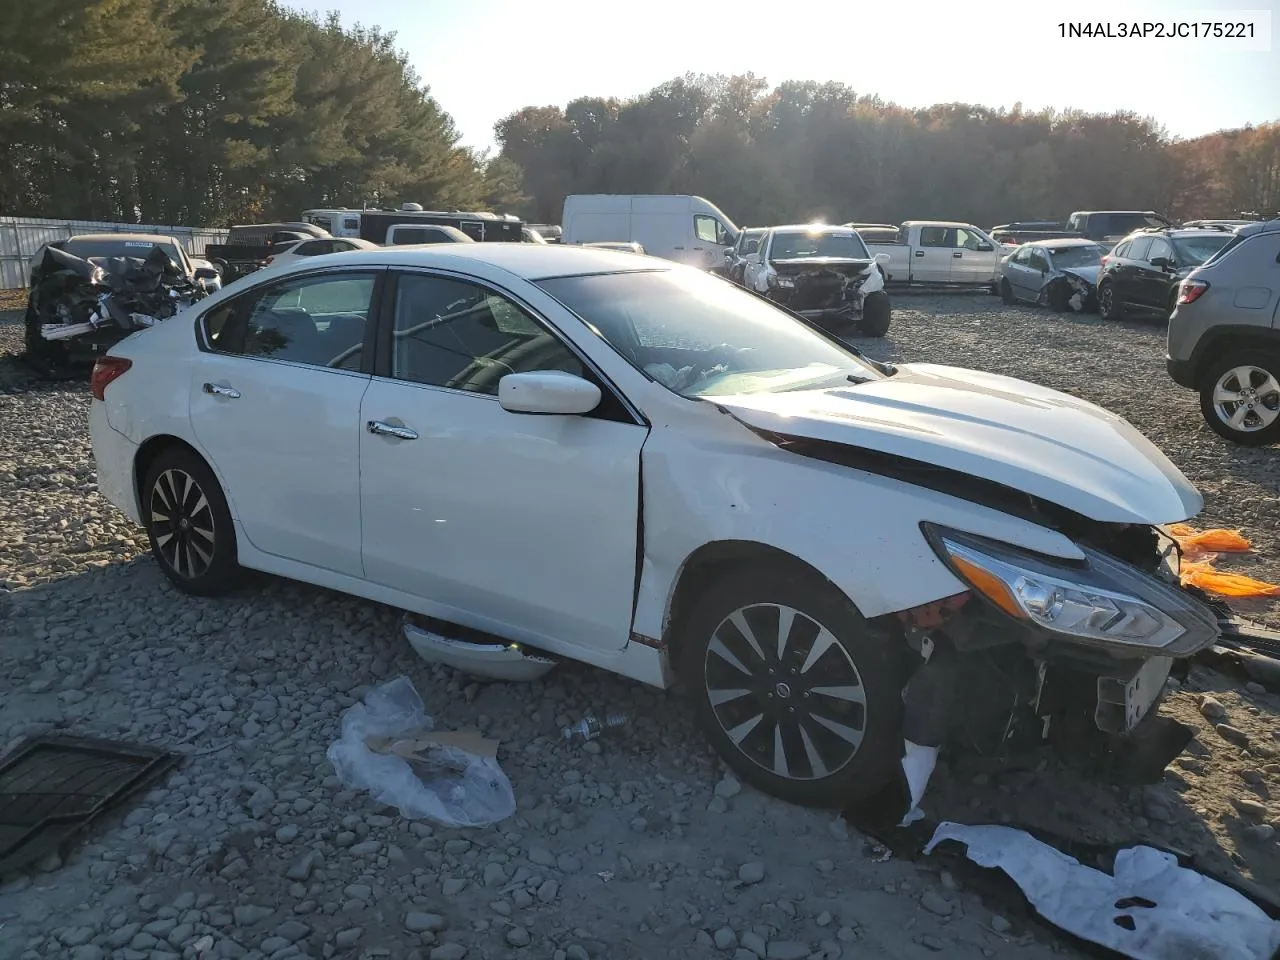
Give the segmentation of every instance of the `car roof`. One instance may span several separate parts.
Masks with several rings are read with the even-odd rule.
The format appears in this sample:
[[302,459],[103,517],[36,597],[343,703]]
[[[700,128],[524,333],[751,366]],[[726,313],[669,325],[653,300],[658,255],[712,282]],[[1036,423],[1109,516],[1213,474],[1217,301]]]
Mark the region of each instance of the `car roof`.
[[767,228],[773,231],[790,231],[810,233],[825,232],[856,233],[852,228],[842,225],[820,224],[788,224]]
[[373,259],[383,266],[428,267],[463,270],[482,264],[492,266],[528,280],[537,280],[562,276],[672,269],[678,266],[674,262],[655,257],[597,247],[557,244],[535,244],[511,242],[478,242],[474,243],[407,245],[323,255],[326,265],[359,265]]
[[1254,222],[1238,228],[1236,232],[1237,236],[1247,237],[1259,234],[1276,232],[1280,231],[1280,218],[1267,221]]
[[134,242],[147,242],[159,244],[178,244],[177,239],[171,236],[145,233],[100,233],[96,234],[77,234],[68,239],[72,241],[82,241],[100,243],[125,241]]
[[1030,241],[1025,245],[1053,250],[1076,247],[1102,247],[1098,242],[1084,238],[1050,238],[1042,240]]

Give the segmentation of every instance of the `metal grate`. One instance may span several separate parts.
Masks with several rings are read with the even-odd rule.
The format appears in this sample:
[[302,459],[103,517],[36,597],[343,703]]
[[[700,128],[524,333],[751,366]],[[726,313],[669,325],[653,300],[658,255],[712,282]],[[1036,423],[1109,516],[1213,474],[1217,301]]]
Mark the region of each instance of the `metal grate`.
[[96,816],[176,764],[178,756],[162,749],[88,738],[42,737],[23,742],[9,757],[0,760],[0,877],[22,868],[61,848],[65,841],[88,824]]

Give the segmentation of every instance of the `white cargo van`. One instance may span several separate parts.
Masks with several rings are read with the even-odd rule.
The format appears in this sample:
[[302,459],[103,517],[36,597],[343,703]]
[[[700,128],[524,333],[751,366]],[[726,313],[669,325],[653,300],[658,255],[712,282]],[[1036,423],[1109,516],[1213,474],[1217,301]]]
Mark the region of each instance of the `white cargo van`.
[[678,261],[706,269],[723,264],[725,250],[735,243],[739,229],[720,209],[701,197],[682,195],[628,195],[595,194],[567,196],[564,202],[561,243],[576,244],[605,241],[635,242],[641,244],[648,254]]

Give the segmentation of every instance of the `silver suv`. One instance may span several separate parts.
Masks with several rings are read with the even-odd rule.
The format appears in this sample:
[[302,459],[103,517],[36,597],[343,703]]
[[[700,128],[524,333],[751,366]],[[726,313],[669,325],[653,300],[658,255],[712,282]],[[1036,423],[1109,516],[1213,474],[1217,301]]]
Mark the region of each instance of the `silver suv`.
[[1200,392],[1202,411],[1208,426],[1225,438],[1241,444],[1256,446],[1280,441],[1280,219],[1241,226],[1230,241],[1180,283],[1175,309],[1169,322],[1167,342],[1167,369],[1175,383]]

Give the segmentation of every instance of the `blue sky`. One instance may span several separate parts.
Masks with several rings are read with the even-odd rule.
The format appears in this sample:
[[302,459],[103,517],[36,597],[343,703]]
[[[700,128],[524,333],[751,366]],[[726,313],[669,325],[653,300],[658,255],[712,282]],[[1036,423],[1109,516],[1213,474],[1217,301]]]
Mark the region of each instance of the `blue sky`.
[[[1190,137],[1229,127],[1280,120],[1280,0],[1162,0],[1119,0],[1109,3],[976,3],[939,0],[858,3],[812,0],[791,4],[775,0],[596,2],[575,0],[329,0],[323,10],[336,9],[347,25],[359,22],[391,30],[441,105],[453,116],[467,146],[492,147],[494,122],[525,105],[564,104],[581,95],[631,97],[683,73],[754,73],[774,85],[784,80],[835,80],[908,107],[963,100],[990,106],[1073,107],[1093,112],[1124,109],[1155,117],[1174,135]],[[1240,21],[1240,11],[1262,12],[1271,22],[1269,35],[1253,42],[1270,50],[1248,51],[1233,41],[1060,38],[1061,21]]]

